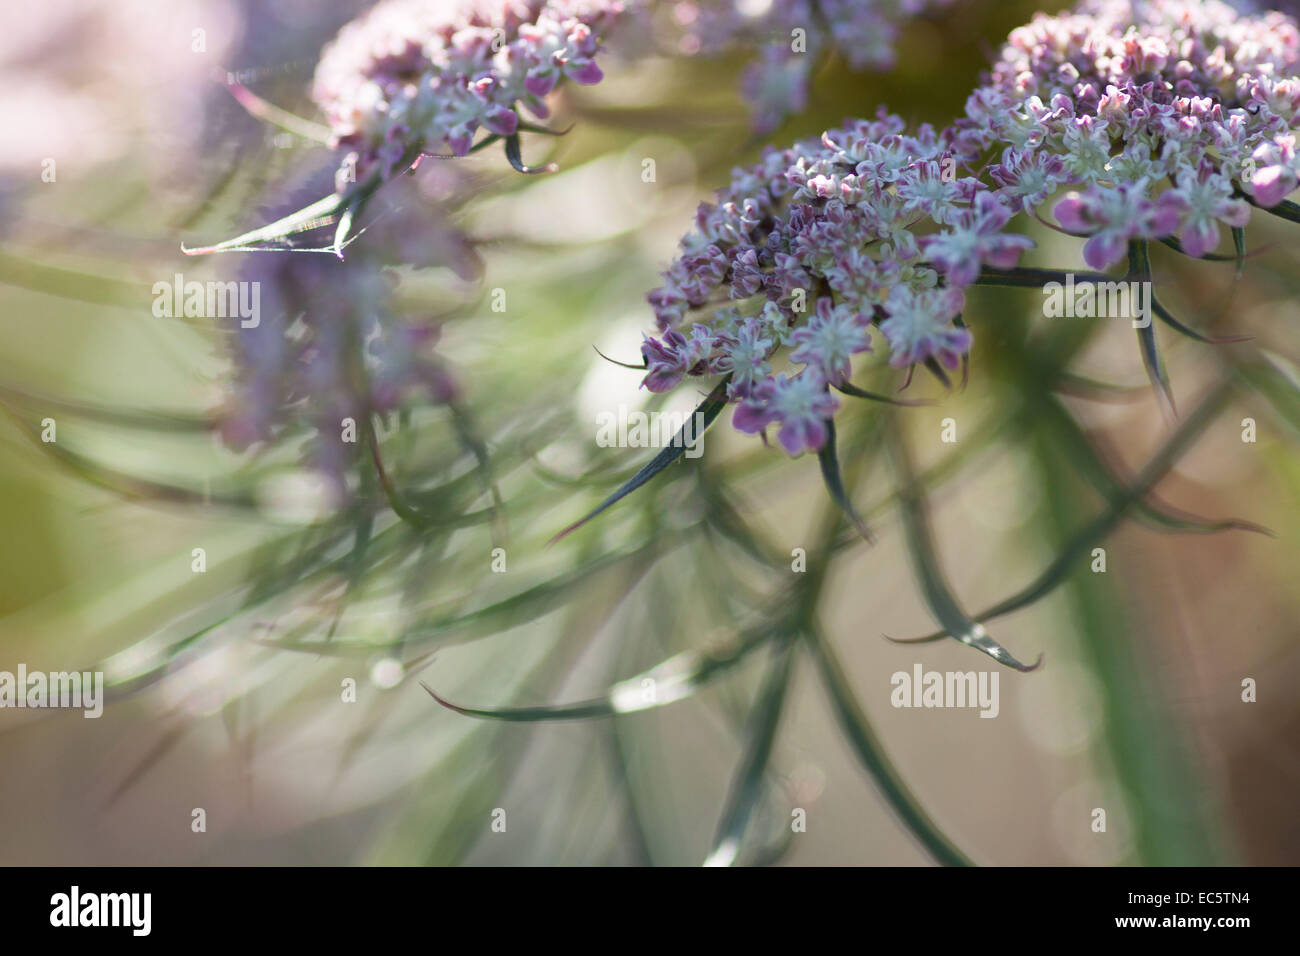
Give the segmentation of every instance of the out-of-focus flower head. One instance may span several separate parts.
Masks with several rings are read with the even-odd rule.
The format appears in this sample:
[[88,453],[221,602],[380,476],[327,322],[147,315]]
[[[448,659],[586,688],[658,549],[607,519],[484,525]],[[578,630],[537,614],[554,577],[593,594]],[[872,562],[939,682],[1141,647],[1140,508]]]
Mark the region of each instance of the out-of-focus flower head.
[[400,177],[377,199],[367,237],[344,261],[332,256],[270,252],[247,255],[238,279],[257,283],[260,313],[257,325],[233,328],[234,386],[220,417],[222,439],[236,450],[275,439],[286,429],[305,424],[316,433],[306,447],[311,465],[332,479],[340,496],[346,492],[346,476],[361,439],[345,439],[344,419],[352,419],[357,436],[370,415],[391,412],[410,400],[444,404],[458,396],[456,379],[435,352],[439,336],[438,323],[429,317],[406,315],[395,306],[393,293],[399,279],[387,266],[446,267],[467,281],[478,277],[480,260],[466,237],[442,220],[413,177]]
[[[701,205],[694,230],[682,241],[680,254],[663,276],[663,285],[649,294],[661,334],[643,343],[647,389],[665,392],[689,376],[729,374],[728,398],[737,403],[735,426],[747,432],[778,424],[778,440],[791,455],[822,448],[828,433],[822,422],[839,407],[829,388],[848,382],[852,356],[870,349],[872,326],[879,328],[889,346],[891,364],[900,367],[931,360],[954,369],[971,344],[970,332],[958,324],[963,288],[973,283],[984,267],[1011,268],[1032,241],[1004,231],[1015,209],[978,178],[958,175],[959,164],[971,158],[958,154],[955,134],[925,126],[909,134],[900,118],[881,112],[874,121],[857,121],[785,150],[768,149],[755,167],[737,169],[716,203]],[[770,361],[784,345],[798,372],[773,376]]]
[[1248,199],[1264,207],[1277,205],[1300,182],[1293,135],[1300,121],[1300,34],[1294,21],[1278,12],[1248,16],[1217,0],[1086,0],[1075,11],[1057,16],[1036,15],[1031,23],[1012,32],[990,77],[968,100],[965,119],[958,122],[962,147],[971,152],[991,150],[1000,156],[989,171],[1010,205],[1031,211],[1060,187],[1077,187],[1056,204],[1054,214],[1065,229],[1090,236],[1084,256],[1093,268],[1106,269],[1122,261],[1129,240],[1176,237],[1191,256],[1202,256],[1218,245],[1221,225],[1243,227],[1249,216]]
[[322,55],[314,80],[313,97],[327,117],[335,146],[351,152],[345,168],[360,181],[376,170],[386,179],[413,150],[466,155],[479,129],[504,137],[516,133],[520,106],[539,119],[550,115],[544,98],[565,77],[581,84],[595,84],[603,75],[595,61],[601,36],[622,12],[621,0],[385,0],[363,17],[346,26]]
[[835,48],[855,70],[886,70],[894,64],[894,47],[901,23],[935,8],[949,5],[953,0],[674,0],[673,17],[683,30],[679,43],[687,54],[713,54],[736,47],[759,47],[758,55],[745,71],[741,90],[754,109],[754,124],[759,132],[771,132],[788,116],[802,110],[806,106],[810,74],[825,53]]
[[24,179],[47,158],[57,159],[59,180],[85,175],[92,167],[133,155],[148,166],[149,179],[171,185],[197,173],[196,163],[175,163],[175,156],[202,148],[207,126],[205,103],[221,92],[212,81],[213,64],[226,61],[248,25],[237,5],[226,0],[181,0],[163,5],[144,0],[56,0],[26,8],[21,16],[8,16],[0,40],[0,82],[6,94],[0,100],[0,173],[17,172]]

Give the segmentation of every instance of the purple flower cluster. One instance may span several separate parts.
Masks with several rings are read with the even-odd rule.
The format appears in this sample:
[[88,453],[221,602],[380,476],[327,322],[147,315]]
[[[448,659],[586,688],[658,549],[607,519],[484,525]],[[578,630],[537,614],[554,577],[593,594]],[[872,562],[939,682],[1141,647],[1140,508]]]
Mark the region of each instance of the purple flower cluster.
[[328,118],[335,146],[352,151],[343,168],[362,180],[376,171],[386,179],[412,150],[466,155],[479,128],[506,137],[518,130],[520,105],[538,119],[550,115],[544,99],[564,76],[582,84],[596,84],[603,76],[595,61],[601,36],[622,12],[621,0],[385,0],[363,17],[347,25],[323,54],[314,77],[313,97]]
[[[261,315],[256,327],[235,329],[231,337],[236,383],[218,419],[223,442],[236,450],[277,439],[305,424],[316,434],[306,447],[309,464],[332,480],[340,497],[347,491],[345,478],[362,438],[346,438],[345,419],[351,419],[358,437],[369,415],[390,412],[414,397],[441,404],[457,396],[457,382],[434,351],[439,335],[438,324],[429,318],[404,316],[394,308],[393,294],[398,278],[386,265],[445,266],[467,280],[477,278],[481,265],[469,241],[430,212],[428,197],[412,195],[419,187],[415,179],[401,176],[376,202],[379,213],[365,243],[343,261],[333,256],[279,252],[248,255],[238,278],[260,284]],[[318,186],[303,193],[318,194]]]
[[[909,135],[895,116],[856,122],[784,151],[768,150],[754,168],[738,170],[715,204],[705,204],[660,287],[649,294],[661,334],[644,342],[647,388],[662,392],[689,376],[728,374],[737,428],[750,432],[778,424],[780,441],[791,455],[821,448],[838,403],[832,390],[848,381],[852,355],[871,349],[870,328],[878,327],[890,349],[890,365],[901,367],[924,361],[955,368],[971,343],[970,333],[959,321],[964,291],[985,268],[1012,269],[1031,240],[1005,231],[1012,216],[1051,209],[1061,229],[1087,238],[1083,257],[1099,271],[1123,262],[1131,241],[1176,238],[1185,253],[1200,258],[1218,246],[1223,227],[1244,228],[1253,204],[1272,207],[1300,184],[1296,137],[1300,122],[1300,29],[1282,13],[1245,14],[1215,0],[1085,0],[1074,13],[1038,16],[1012,34],[993,70],[967,102],[966,115],[942,132],[926,126]],[[772,360],[784,346],[798,372],[773,375]]]
[[[821,448],[827,438],[825,423],[839,407],[831,388],[849,381],[852,356],[871,349],[871,328],[876,325],[889,345],[891,365],[901,367],[932,359],[954,369],[971,344],[970,332],[955,322],[963,306],[963,293],[984,267],[1011,268],[1032,241],[1004,231],[1014,209],[978,178],[957,175],[962,156],[955,131],[938,132],[927,125],[909,134],[900,118],[881,112],[874,121],[857,121],[785,150],[767,150],[756,166],[737,170],[716,203],[700,206],[694,230],[682,241],[681,252],[649,297],[661,334],[644,342],[645,386],[655,392],[673,388],[687,376],[730,374],[729,398],[738,404],[733,424],[749,433],[777,424],[779,441],[791,455]],[[803,367],[796,372],[773,375],[772,360],[782,347],[789,347],[788,361]]]
[[1105,269],[1123,260],[1129,240],[1176,237],[1187,254],[1200,257],[1216,248],[1223,226],[1242,227],[1249,217],[1249,201],[1272,207],[1297,187],[1300,170],[1294,147],[1300,107],[1300,30],[1283,14],[1244,15],[1218,0],[1085,0],[1076,11],[1058,16],[1039,15],[1012,34],[987,82],[968,99],[965,118],[957,123],[959,144],[968,152],[994,151],[990,174],[1008,203],[1031,212],[1059,189],[1073,187],[1054,207],[1055,218],[1065,230],[1089,237],[1084,258],[1094,268]]
[[738,46],[759,47],[758,55],[746,70],[742,80],[743,92],[755,109],[754,123],[759,132],[771,132],[789,115],[802,111],[806,104],[810,74],[824,53],[834,47],[854,69],[887,69],[894,63],[894,46],[901,23],[930,9],[948,5],[953,0],[673,0],[673,18],[684,32],[679,45],[687,54],[712,54]]

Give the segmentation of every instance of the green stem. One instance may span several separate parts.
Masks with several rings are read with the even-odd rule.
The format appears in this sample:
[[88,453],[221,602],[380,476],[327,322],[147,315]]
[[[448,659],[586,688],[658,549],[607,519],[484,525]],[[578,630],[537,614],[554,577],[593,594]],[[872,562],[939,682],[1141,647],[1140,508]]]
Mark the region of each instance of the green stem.
[[860,761],[900,820],[937,863],[946,866],[970,866],[974,864],[947,837],[927,814],[892,764],[855,696],[841,665],[829,644],[815,627],[806,631],[806,641],[812,652],[840,723]]
[[[1187,736],[1157,677],[1166,666],[1151,663],[1159,651],[1124,611],[1125,607],[1144,606],[1150,601],[1140,589],[1128,595],[1121,594],[1112,574],[1096,574],[1080,568],[1066,579],[1073,621],[1085,665],[1096,676],[1104,708],[1105,745],[1126,802],[1132,825],[1134,850],[1142,866],[1216,865],[1222,863],[1222,837],[1204,797],[1205,789],[1189,753]],[[1044,510],[1049,533],[1057,544],[1066,540],[1078,503],[1072,467],[1040,433],[1029,442],[1046,491]],[[1222,407],[1226,393],[1222,387],[1215,389],[1184,425],[1185,435],[1200,434]],[[1120,579],[1129,580],[1128,572],[1119,571]],[[1162,467],[1147,474],[1164,474]]]

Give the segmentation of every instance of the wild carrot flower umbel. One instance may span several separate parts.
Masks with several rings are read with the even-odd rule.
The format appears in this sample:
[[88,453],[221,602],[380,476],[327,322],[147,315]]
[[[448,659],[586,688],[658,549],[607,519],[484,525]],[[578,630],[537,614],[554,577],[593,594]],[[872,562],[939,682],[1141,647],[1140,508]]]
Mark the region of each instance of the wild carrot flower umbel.
[[[662,334],[645,342],[646,387],[656,392],[672,388],[686,376],[729,375],[728,399],[739,404],[734,424],[746,432],[777,424],[780,443],[792,455],[821,449],[828,435],[823,423],[839,406],[830,389],[847,385],[853,355],[870,349],[872,329],[878,327],[888,345],[891,365],[902,368],[918,362],[955,369],[971,343],[971,333],[959,323],[964,288],[973,283],[985,265],[1010,269],[1033,243],[1026,237],[1004,232],[1014,208],[978,178],[959,175],[955,136],[926,126],[909,135],[898,117],[882,113],[875,120],[856,122],[785,150],[768,150],[755,167],[738,169],[715,203],[700,206],[694,231],[683,240],[680,255],[664,275],[664,284],[649,294]],[[800,372],[773,377],[771,359],[784,345]]]
[[325,51],[316,72],[312,95],[328,119],[334,146],[350,151],[339,186],[342,190],[353,172],[359,181],[375,171],[385,180],[422,151],[467,155],[480,128],[497,137],[512,137],[520,127],[519,107],[541,120],[550,114],[544,99],[563,78],[590,85],[603,79],[595,60],[600,38],[622,11],[620,0],[387,0],[345,28]]
[[[855,123],[784,151],[768,151],[756,167],[738,171],[716,204],[703,205],[678,257],[650,296],[662,335],[645,343],[646,387],[661,392],[688,376],[728,374],[728,399],[742,404],[735,423],[748,431],[780,423],[782,443],[791,454],[820,448],[825,432],[805,425],[835,409],[834,403],[793,400],[811,386],[792,387],[793,378],[772,379],[770,359],[782,346],[822,390],[845,386],[851,355],[869,348],[869,329],[876,325],[889,345],[892,366],[956,367],[972,340],[961,321],[962,289],[976,282],[984,269],[1011,270],[1032,241],[1005,231],[1012,215],[1053,210],[1060,228],[1086,238],[1084,259],[1101,271],[1129,259],[1130,270],[1144,271],[1142,243],[1157,238],[1196,258],[1213,251],[1225,226],[1241,233],[1252,205],[1274,207],[1300,183],[1295,131],[1300,124],[1300,29],[1283,14],[1243,15],[1215,0],[1086,0],[1076,13],[1039,16],[1012,34],[990,76],[969,98],[965,117],[941,133],[927,126],[909,136],[896,116]],[[1167,392],[1152,337],[1142,339],[1148,370]]]
[[1060,187],[1076,187],[1054,206],[1055,217],[1065,230],[1091,237],[1083,252],[1092,267],[1105,270],[1123,260],[1129,240],[1176,238],[1188,255],[1202,257],[1219,243],[1221,227],[1244,227],[1251,202],[1270,208],[1297,186],[1294,134],[1300,102],[1300,34],[1293,20],[1281,14],[1244,15],[1218,0],[1087,0],[1076,11],[1058,16],[1036,15],[1031,23],[1012,32],[990,77],[969,99],[958,139],[969,151],[993,150],[991,174],[1010,203],[1031,211]]
[[[328,129],[288,115],[240,87],[234,94],[253,113],[311,136],[347,152],[329,195],[266,226],[212,246],[184,250],[193,255],[292,245],[291,237],[325,223],[338,224],[332,246],[314,250],[342,257],[357,221],[372,196],[398,174],[414,169],[423,156],[458,157],[503,138],[508,161],[520,173],[547,172],[554,167],[529,168],[521,159],[519,131],[553,132],[521,120],[519,108],[539,119],[549,115],[546,97],[563,78],[590,85],[603,78],[595,59],[602,35],[623,13],[622,0],[386,0],[343,29],[323,53],[315,75],[313,96],[329,121]],[[488,133],[476,145],[473,140],[480,129]]]

